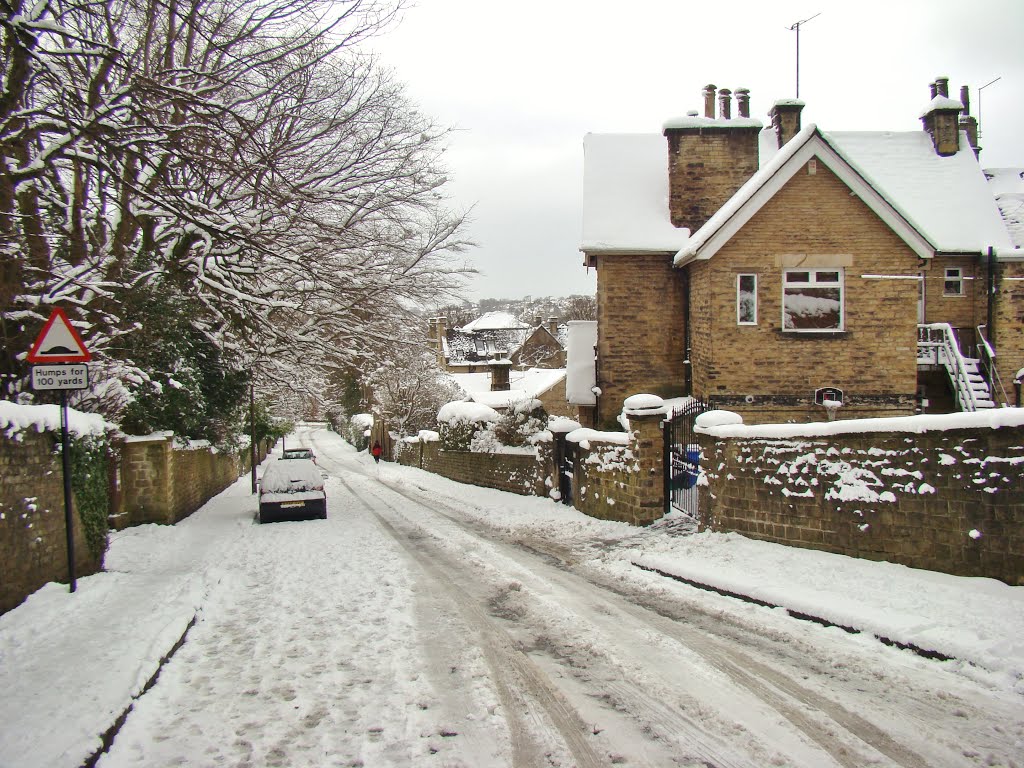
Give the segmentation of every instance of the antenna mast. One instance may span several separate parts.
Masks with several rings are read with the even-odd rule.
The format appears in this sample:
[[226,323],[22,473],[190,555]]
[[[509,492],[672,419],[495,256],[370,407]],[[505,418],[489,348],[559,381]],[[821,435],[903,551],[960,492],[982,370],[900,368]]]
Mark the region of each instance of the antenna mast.
[[799,82],[800,64],[799,43],[800,27],[816,17],[822,14],[819,12],[813,16],[795,23],[788,28],[790,30],[796,32],[796,98],[799,98]]

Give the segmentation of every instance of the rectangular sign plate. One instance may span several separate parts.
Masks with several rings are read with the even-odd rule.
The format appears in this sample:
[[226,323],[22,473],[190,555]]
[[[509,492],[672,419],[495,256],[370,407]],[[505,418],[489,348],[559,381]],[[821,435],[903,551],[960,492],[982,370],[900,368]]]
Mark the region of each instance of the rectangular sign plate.
[[86,389],[88,385],[88,366],[84,364],[56,364],[52,365],[36,365],[32,367],[31,385],[34,390],[73,390]]

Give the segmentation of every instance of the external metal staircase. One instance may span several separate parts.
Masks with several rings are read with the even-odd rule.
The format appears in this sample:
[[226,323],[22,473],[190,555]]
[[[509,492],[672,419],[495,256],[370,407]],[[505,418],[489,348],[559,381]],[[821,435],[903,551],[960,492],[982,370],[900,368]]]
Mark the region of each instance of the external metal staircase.
[[977,358],[966,357],[961,353],[954,330],[949,323],[933,323],[918,325],[918,365],[927,365],[942,366],[948,374],[960,410],[971,412],[984,409],[994,408],[995,404],[989,383],[979,367],[981,360]]

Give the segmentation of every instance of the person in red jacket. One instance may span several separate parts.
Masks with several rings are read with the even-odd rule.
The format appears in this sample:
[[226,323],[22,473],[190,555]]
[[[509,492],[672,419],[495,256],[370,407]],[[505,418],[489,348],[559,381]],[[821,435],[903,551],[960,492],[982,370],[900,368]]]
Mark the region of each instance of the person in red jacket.
[[376,463],[379,463],[381,455],[383,451],[379,441],[375,441],[371,449],[371,453],[373,456]]

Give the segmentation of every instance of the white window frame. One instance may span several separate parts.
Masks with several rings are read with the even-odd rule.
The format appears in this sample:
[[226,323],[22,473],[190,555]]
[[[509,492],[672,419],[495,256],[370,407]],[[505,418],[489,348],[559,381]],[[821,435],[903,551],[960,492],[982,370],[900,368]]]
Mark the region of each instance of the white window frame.
[[[781,327],[785,333],[840,333],[845,331],[845,270],[841,267],[820,267],[814,268],[796,267],[783,270],[782,276]],[[837,288],[839,292],[839,321],[837,327],[831,328],[791,328],[786,326],[786,306],[787,288]],[[807,281],[792,281],[788,279],[789,275],[797,275],[807,273]],[[837,280],[819,280],[818,275],[837,274]]]
[[[758,275],[755,273],[738,273],[736,283],[736,313],[737,325],[742,326],[754,326],[758,325]],[[752,278],[754,283],[753,288],[753,320],[742,320],[742,314],[741,285],[744,278]]]
[[[959,267],[947,267],[944,273],[943,296],[957,297],[965,295],[964,288],[964,278],[963,269]],[[948,289],[950,283],[956,283],[958,287],[955,292]]]

